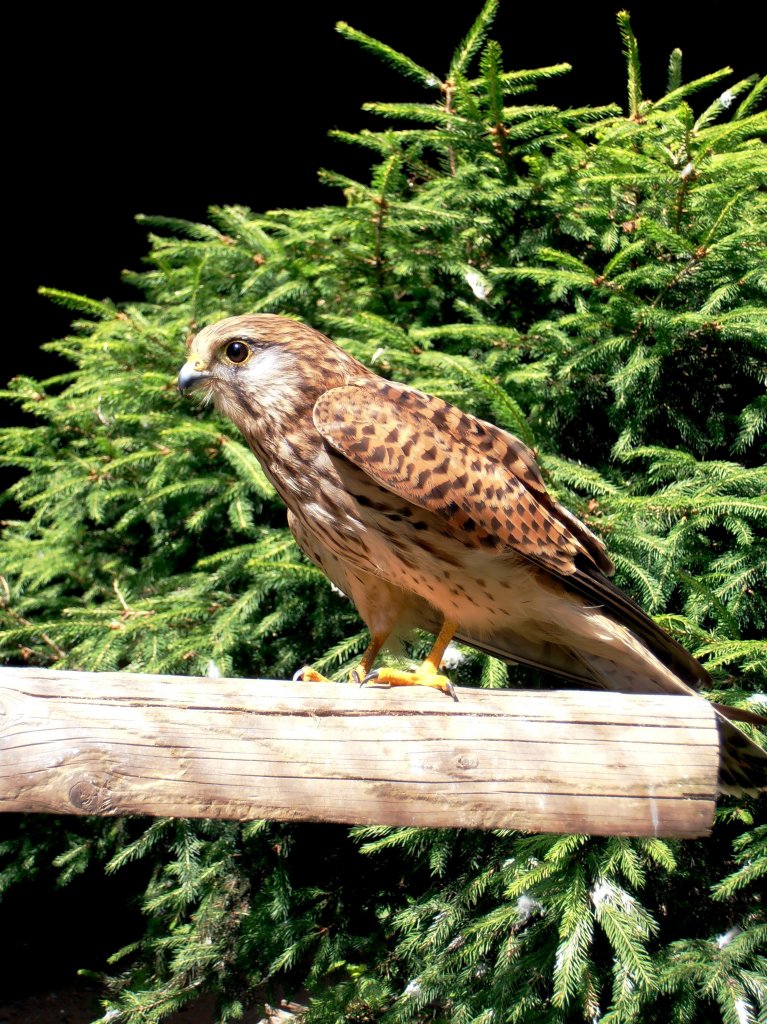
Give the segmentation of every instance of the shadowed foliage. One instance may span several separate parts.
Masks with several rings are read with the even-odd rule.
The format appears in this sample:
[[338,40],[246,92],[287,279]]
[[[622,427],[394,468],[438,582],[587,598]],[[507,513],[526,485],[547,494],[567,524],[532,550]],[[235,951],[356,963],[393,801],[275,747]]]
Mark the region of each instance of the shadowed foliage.
[[[2,431],[2,461],[25,472],[10,494],[16,509],[0,540],[0,655],[7,661],[78,669],[288,677],[304,662],[341,676],[367,643],[352,608],[296,550],[271,486],[228,420],[179,401],[174,383],[189,333],[227,315],[265,311],[297,317],[326,332],[369,366],[498,423],[536,448],[548,488],[607,541],[622,586],[707,667],[720,702],[763,710],[767,668],[767,474],[763,465],[767,350],[764,78],[734,82],[728,69],[685,83],[681,52],[670,55],[668,91],[656,101],[644,98],[638,47],[625,12],[618,19],[627,61],[628,105],[563,109],[535,102],[535,87],[568,67],[508,71],[499,42],[489,38],[496,4],[489,0],[441,76],[342,23],[338,30],[411,80],[411,102],[369,104],[381,127],[336,136],[370,153],[367,180],[320,172],[339,191],[340,205],[257,213],[241,207],[212,208],[208,225],[152,217],[148,269],[130,276],[142,298],[122,307],[50,291],[77,313],[70,335],[47,346],[70,361],[71,370],[50,380],[15,379],[4,394],[34,417],[35,424]],[[218,994],[220,1021],[235,1021],[262,984],[312,992],[310,1022],[458,1022],[757,1022],[765,1012],[767,828],[763,803],[724,801],[712,840],[681,844],[662,841],[252,823],[26,818],[0,846],[0,889],[49,878],[51,861],[67,883],[91,866],[113,872],[136,860],[146,866],[134,896],[144,915],[144,933],[113,956],[113,976],[104,979],[104,1023],[158,1022],[205,990]],[[467,650],[452,678],[463,684],[540,686],[553,681]]]

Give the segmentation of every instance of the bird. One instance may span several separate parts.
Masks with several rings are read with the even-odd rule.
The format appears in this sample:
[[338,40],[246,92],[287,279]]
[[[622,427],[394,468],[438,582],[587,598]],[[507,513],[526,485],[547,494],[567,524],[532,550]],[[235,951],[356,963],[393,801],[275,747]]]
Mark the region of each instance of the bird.
[[[533,667],[580,686],[632,693],[693,695],[712,683],[704,667],[611,581],[615,569],[603,541],[549,493],[532,450],[517,437],[437,397],[380,376],[310,325],[279,315],[263,313],[225,318],[202,328],[188,343],[187,359],[178,376],[179,392],[197,391],[237,426],[288,510],[288,524],[299,547],[355,605],[371,636],[352,678],[364,684],[428,685],[456,698],[452,684],[439,668],[453,638],[509,662]],[[722,749],[719,780],[721,792],[754,793],[767,788],[767,753],[731,721],[767,724],[763,716],[715,704]],[[411,635],[418,628],[437,638],[423,663],[413,671],[373,666],[383,646]],[[304,668],[300,678],[323,679],[315,670]]]

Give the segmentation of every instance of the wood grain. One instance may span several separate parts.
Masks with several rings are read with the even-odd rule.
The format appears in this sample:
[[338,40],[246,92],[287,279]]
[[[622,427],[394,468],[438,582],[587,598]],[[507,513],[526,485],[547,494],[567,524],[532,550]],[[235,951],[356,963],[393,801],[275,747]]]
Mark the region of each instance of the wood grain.
[[290,820],[628,835],[692,837],[709,834],[713,817],[719,754],[718,734],[713,711],[705,700],[683,696],[646,696],[568,691],[485,691],[458,689],[458,704],[430,688],[360,688],[348,685],[0,668],[0,811]]

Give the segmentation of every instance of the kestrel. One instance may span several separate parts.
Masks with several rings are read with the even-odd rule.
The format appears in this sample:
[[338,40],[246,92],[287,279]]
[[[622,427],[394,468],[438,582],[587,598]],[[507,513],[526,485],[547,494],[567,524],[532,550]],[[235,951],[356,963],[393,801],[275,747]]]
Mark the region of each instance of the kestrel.
[[[381,378],[318,331],[288,318],[265,314],[228,318],[203,329],[192,341],[178,380],[180,390],[200,389],[237,425],[288,509],[288,523],[300,548],[354,602],[372,637],[354,677],[397,685],[417,683],[434,686],[454,696],[451,684],[439,671],[442,655],[453,637],[499,658],[545,670],[579,684],[626,692],[691,694],[711,681],[702,666],[608,579],[614,570],[602,541],[548,494],[532,452],[518,438],[439,399],[408,386]],[[760,717],[717,706],[723,750],[720,785],[737,791],[767,788],[767,753],[728,721],[727,715],[755,722]],[[437,636],[429,656],[416,672],[371,668],[385,642],[405,636],[417,627]],[[321,678],[307,669],[304,677]]]

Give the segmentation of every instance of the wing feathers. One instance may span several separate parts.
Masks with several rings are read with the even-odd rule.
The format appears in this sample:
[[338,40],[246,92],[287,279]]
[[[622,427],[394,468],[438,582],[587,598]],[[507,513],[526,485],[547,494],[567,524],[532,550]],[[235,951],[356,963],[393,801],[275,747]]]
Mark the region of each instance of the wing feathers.
[[549,497],[531,452],[518,439],[433,397],[399,384],[363,380],[358,384],[331,389],[320,397],[314,408],[314,424],[328,443],[385,488],[445,519],[469,546],[514,550],[549,570],[567,576],[576,572],[576,557],[605,572],[613,569],[600,541]]
[[[549,496],[531,451],[519,439],[440,400],[400,384],[363,379],[359,383],[332,389],[321,396],[314,408],[314,424],[328,443],[382,486],[443,518],[459,533],[464,544],[502,551],[511,549],[558,576],[565,585],[611,613],[646,643],[654,655],[685,684],[697,688],[710,682],[707,673],[687,651],[664,633],[637,604],[605,578],[614,569],[601,542],[578,520]],[[504,656],[520,657],[513,650]]]
[[641,607],[609,580],[588,568],[578,570],[574,575],[563,580],[566,586],[587,597],[632,630],[648,647],[657,659],[689,686],[695,689],[712,685],[710,677],[700,663],[682,646],[657,625],[654,621]]

